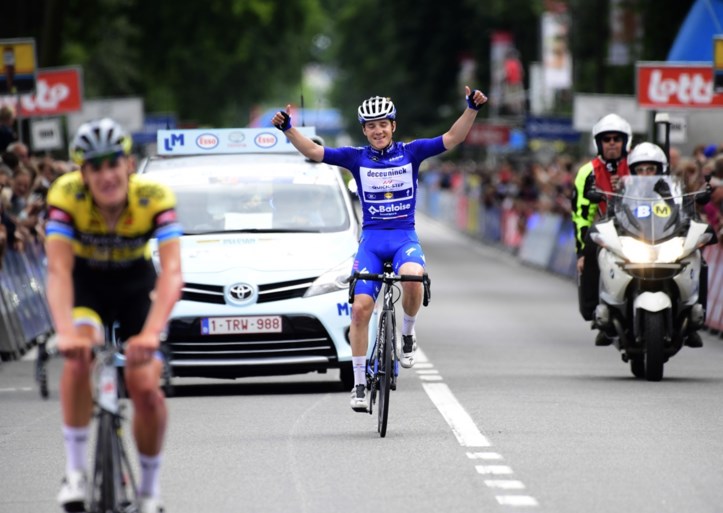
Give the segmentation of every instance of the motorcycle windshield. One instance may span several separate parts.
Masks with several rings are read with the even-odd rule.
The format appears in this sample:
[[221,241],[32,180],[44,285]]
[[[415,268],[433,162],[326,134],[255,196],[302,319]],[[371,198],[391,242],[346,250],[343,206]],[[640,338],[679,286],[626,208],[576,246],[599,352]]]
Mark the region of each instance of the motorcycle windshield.
[[627,176],[621,178],[621,189],[612,202],[613,212],[619,227],[633,237],[652,243],[656,243],[667,239],[676,234],[682,224],[690,218],[692,203],[689,198],[683,195],[680,181],[669,176]]

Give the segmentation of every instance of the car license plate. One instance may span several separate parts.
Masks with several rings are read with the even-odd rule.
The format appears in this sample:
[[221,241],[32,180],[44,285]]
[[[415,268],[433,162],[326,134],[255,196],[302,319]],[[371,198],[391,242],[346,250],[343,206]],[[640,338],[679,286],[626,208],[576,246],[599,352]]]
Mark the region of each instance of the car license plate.
[[282,332],[282,320],[281,316],[246,316],[242,317],[223,317],[201,318],[201,335],[209,335],[242,334],[274,333],[278,333]]

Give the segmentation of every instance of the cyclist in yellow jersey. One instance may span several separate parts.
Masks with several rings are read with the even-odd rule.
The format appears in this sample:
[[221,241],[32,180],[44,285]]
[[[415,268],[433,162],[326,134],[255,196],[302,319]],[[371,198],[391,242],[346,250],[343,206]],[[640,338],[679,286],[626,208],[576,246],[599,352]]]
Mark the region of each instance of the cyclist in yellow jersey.
[[[90,382],[92,344],[103,343],[105,326],[118,322],[120,339],[125,342],[125,383],[134,407],[133,431],[141,464],[139,512],[144,513],[162,513],[158,482],[158,475],[167,416],[164,398],[159,386],[163,366],[159,350],[160,336],[181,290],[180,241],[181,229],[176,217],[174,195],[166,187],[134,174],[130,151],[130,139],[118,124],[109,118],[84,124],[80,127],[70,147],[71,156],[82,168],[56,180],[48,193],[48,213],[46,248],[48,266],[47,295],[57,337],[58,349],[65,358],[60,385],[60,393],[66,454],[66,470],[58,500],[66,511],[83,511],[87,490],[87,443],[93,403]],[[157,239],[161,271],[157,274],[148,252],[148,242],[152,237]]]

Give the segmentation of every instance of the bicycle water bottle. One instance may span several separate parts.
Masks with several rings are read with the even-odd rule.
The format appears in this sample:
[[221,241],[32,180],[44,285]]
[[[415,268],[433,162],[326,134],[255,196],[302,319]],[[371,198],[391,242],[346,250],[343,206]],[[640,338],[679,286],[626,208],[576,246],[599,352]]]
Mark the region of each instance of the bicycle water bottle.
[[378,324],[381,312],[383,308],[383,302],[378,298],[375,304],[372,315],[370,319],[368,331],[368,338],[367,353],[366,357],[368,362],[370,359],[375,345],[378,329]]
[[99,406],[103,409],[112,413],[118,413],[119,408],[118,391],[118,377],[114,359],[113,357],[109,358],[104,356],[99,372],[98,381],[98,396],[97,401]]

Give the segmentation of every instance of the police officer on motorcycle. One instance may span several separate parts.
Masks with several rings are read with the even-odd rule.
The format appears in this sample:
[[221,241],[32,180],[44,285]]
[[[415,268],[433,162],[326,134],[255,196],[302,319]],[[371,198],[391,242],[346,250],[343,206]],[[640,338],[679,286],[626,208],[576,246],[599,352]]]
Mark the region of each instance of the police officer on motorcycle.
[[[599,269],[596,256],[597,246],[586,236],[598,213],[604,215],[606,211],[606,203],[604,198],[594,197],[592,192],[596,190],[610,193],[614,191],[621,176],[630,175],[626,157],[632,145],[632,130],[630,124],[617,114],[608,114],[602,118],[593,126],[592,134],[598,155],[580,168],[575,177],[572,200],[572,219],[575,227],[578,280],[578,294],[580,313],[585,320],[592,321],[594,310],[598,303],[599,287]],[[596,345],[610,345],[610,340],[601,331],[596,340]]]

